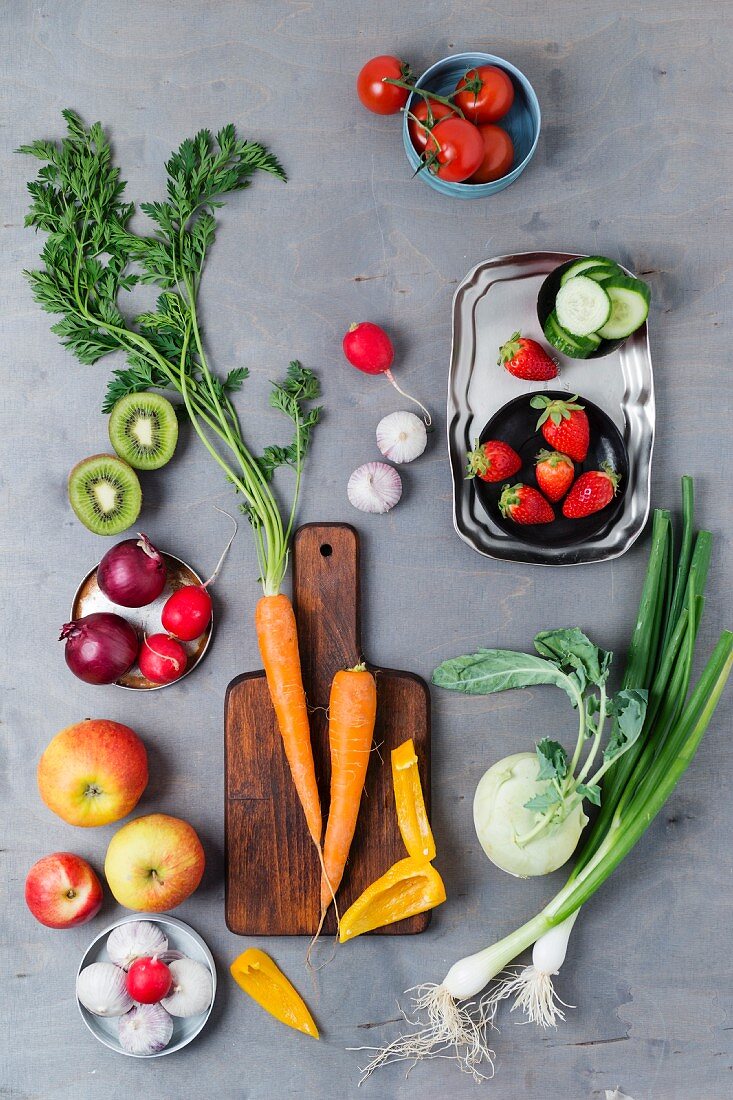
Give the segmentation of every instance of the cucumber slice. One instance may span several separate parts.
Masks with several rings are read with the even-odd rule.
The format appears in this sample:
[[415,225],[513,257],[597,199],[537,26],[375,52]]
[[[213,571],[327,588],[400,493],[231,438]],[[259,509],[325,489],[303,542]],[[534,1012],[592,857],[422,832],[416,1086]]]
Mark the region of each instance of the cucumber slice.
[[635,332],[645,321],[649,313],[650,288],[641,280],[625,276],[616,276],[604,283],[603,288],[611,301],[611,312],[606,322],[597,329],[598,335],[607,340],[623,339]]
[[597,282],[604,283],[608,280],[618,276],[623,276],[623,270],[615,265],[612,267],[598,266],[586,269],[582,274],[586,277],[592,279]]
[[554,311],[548,317],[544,326],[544,334],[547,340],[560,352],[572,358],[580,359],[585,358],[600,345],[600,338],[593,334],[587,337],[577,337],[567,332],[560,326]]
[[602,256],[591,256],[582,258],[574,262],[563,274],[560,281],[562,285],[578,275],[592,268],[599,267],[604,267],[616,271],[620,270],[618,266],[614,261]]
[[555,306],[558,322],[562,327],[575,336],[586,336],[599,330],[609,319],[611,311],[611,301],[603,286],[582,274],[571,279],[558,290]]

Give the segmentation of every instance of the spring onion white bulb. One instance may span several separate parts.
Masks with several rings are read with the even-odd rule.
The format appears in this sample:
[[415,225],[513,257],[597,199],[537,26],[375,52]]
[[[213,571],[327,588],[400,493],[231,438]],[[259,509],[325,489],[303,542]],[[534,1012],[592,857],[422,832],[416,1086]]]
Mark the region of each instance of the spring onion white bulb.
[[173,1019],[161,1004],[135,1004],[119,1021],[119,1040],[122,1047],[127,1053],[139,1055],[150,1055],[163,1049],[170,1041],[173,1031]]
[[160,1002],[170,1014],[177,1017],[187,1017],[197,1015],[205,1011],[211,1003],[213,994],[213,982],[209,968],[199,961],[184,957],[169,964],[173,981],[171,993]]
[[133,1002],[126,989],[125,972],[120,968],[109,962],[95,962],[83,969],[78,975],[76,985],[76,994],[82,1005],[95,1015],[109,1017],[121,1016],[131,1008]]
[[419,457],[425,450],[427,443],[427,433],[425,423],[414,413],[406,411],[399,411],[388,415],[381,419],[376,430],[376,439],[379,450],[388,459],[396,463],[408,463]]
[[392,467],[382,462],[369,462],[359,467],[352,473],[347,486],[347,495],[352,505],[361,511],[378,514],[386,513],[399,502],[402,492],[402,483],[399,473]]
[[128,921],[114,928],[108,936],[106,947],[108,955],[112,962],[126,970],[137,957],[159,956],[168,949],[168,941],[160,926],[154,922],[141,920],[142,921]]

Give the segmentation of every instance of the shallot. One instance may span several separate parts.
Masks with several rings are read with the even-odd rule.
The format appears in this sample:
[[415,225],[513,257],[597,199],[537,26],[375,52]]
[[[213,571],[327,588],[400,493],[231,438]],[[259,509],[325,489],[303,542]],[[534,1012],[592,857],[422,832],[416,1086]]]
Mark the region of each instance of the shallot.
[[150,921],[135,920],[124,922],[112,930],[108,937],[106,947],[107,953],[112,962],[126,970],[137,957],[155,955],[159,957],[168,949],[168,940],[159,925]]
[[196,960],[185,957],[170,963],[170,972],[172,976],[172,988],[170,994],[162,1000],[162,1004],[171,1015],[178,1017],[187,1017],[197,1015],[205,1011],[211,1003],[213,995],[213,983],[211,973],[208,967]]
[[392,467],[382,462],[369,462],[359,467],[352,473],[347,486],[347,495],[352,505],[362,511],[372,513],[386,513],[399,502],[402,492],[402,483],[399,473]]
[[427,433],[425,425],[421,419],[413,413],[405,411],[398,411],[383,417],[377,426],[376,439],[379,450],[389,460],[398,463],[408,463],[419,457],[425,450],[427,443]]
[[127,1053],[144,1056],[160,1052],[169,1042],[173,1032],[173,1020],[167,1011],[159,1004],[140,1004],[132,1007],[119,1021],[119,1040],[122,1047]]
[[146,535],[139,533],[138,539],[126,539],[110,549],[101,560],[97,568],[97,583],[101,591],[115,604],[132,608],[142,607],[154,601],[162,592],[166,584],[167,570],[163,556],[150,542]]
[[76,993],[79,1001],[86,1009],[96,1015],[106,1017],[121,1016],[131,1008],[133,1002],[126,989],[124,971],[110,962],[95,962],[83,969],[78,975],[76,985]]
[[59,640],[65,640],[65,660],[72,673],[85,682],[98,685],[113,683],[126,673],[134,662],[138,651],[138,636],[132,625],[119,615],[109,612],[95,612],[62,626]]

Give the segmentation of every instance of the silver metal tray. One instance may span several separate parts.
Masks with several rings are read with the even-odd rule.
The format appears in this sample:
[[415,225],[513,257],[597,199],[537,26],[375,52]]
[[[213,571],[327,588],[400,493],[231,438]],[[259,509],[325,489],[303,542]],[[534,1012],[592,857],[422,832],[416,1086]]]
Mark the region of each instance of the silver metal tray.
[[[621,348],[600,359],[573,360],[550,348],[559,366],[559,377],[545,383],[522,382],[497,365],[498,348],[516,331],[544,342],[537,315],[537,295],[544,279],[558,265],[578,255],[558,252],[532,252],[496,257],[478,264],[457,288],[453,304],[453,338],[448,393],[448,444],[454,490],[453,503],[454,525],[459,536],[479,553],[499,559],[542,565],[571,565],[609,560],[624,553],[641,533],[649,513],[651,464],[655,424],[653,375],[646,323]],[[465,457],[489,419],[507,402],[522,394],[551,389],[578,393],[601,407],[619,428],[628,453],[629,473],[623,507],[612,523],[585,542],[571,546],[538,547],[500,529],[487,514],[479,500],[472,481],[465,478]]]

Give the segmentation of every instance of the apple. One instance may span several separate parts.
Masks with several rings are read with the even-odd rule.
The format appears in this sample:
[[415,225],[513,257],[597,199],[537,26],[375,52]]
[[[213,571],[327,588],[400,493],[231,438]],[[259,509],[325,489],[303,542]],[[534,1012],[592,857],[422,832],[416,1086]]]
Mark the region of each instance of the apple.
[[92,919],[98,912],[102,904],[103,896],[101,884],[93,869],[83,858],[68,852],[56,852],[39,859],[29,871],[25,883],[25,899],[28,907],[35,918],[46,927],[61,929],[83,924]]
[[204,851],[198,836],[192,826],[183,820],[165,814],[157,813],[135,819],[118,830],[112,838],[107,851],[104,870],[110,888],[117,901],[128,908],[148,912],[161,912],[175,908],[195,891],[201,881],[205,864]]
[[129,727],[107,719],[88,719],[63,729],[53,738],[43,753],[39,762],[37,776],[40,794],[47,806],[69,824],[86,827],[108,824],[126,816],[136,805],[148,782],[147,752],[138,735]]

